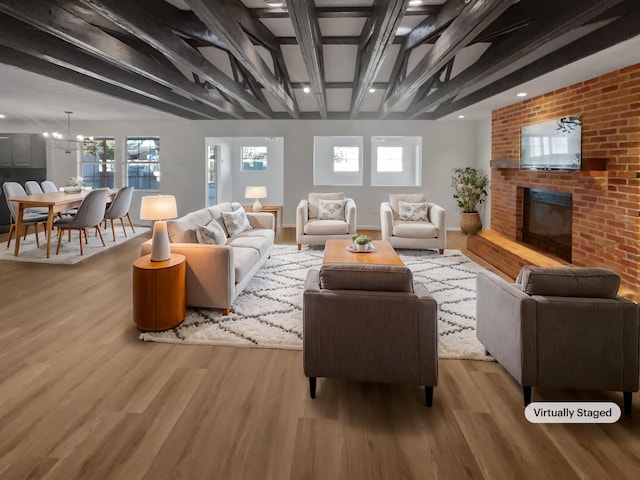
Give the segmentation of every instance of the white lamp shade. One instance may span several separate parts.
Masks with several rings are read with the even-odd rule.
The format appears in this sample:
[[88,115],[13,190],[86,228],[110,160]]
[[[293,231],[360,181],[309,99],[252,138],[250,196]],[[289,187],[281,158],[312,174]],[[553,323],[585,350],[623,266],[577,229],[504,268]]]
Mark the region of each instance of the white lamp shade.
[[258,199],[267,198],[267,191],[266,186],[247,186],[245,190],[245,198],[254,199]]
[[154,196],[145,196],[141,198],[140,220],[162,220],[176,218],[178,215],[176,201],[174,195],[158,195]]

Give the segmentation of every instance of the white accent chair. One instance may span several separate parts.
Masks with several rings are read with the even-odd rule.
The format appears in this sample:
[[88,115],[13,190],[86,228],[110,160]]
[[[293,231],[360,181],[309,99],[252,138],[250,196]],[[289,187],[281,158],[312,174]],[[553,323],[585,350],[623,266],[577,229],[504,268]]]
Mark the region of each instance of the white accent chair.
[[438,205],[433,203],[428,203],[427,221],[414,221],[402,219],[400,215],[400,202],[415,203],[427,202],[424,194],[390,194],[388,202],[382,202],[380,207],[381,225],[381,239],[391,243],[394,248],[419,249],[437,249],[441,255],[446,247],[446,211]]
[[[353,199],[349,198],[345,198],[344,193],[309,193],[308,200],[302,199],[297,206],[296,223],[296,240],[299,251],[303,244],[314,245],[325,245],[326,239],[349,239],[356,234],[356,205]],[[344,200],[344,218],[340,219],[327,219],[319,218],[320,200]]]

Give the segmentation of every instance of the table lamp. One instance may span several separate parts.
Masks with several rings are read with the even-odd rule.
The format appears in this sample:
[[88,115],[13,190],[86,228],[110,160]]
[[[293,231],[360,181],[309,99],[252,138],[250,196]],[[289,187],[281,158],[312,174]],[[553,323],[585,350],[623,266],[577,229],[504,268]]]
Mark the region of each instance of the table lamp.
[[266,186],[247,186],[245,190],[245,198],[256,199],[252,207],[252,211],[256,212],[260,212],[262,209],[262,205],[259,200],[260,199],[267,198],[267,191]]
[[159,195],[155,196],[144,196],[141,200],[140,220],[154,220],[151,255],[151,261],[165,261],[171,259],[171,254],[167,229],[166,219],[176,218],[178,214],[174,195]]

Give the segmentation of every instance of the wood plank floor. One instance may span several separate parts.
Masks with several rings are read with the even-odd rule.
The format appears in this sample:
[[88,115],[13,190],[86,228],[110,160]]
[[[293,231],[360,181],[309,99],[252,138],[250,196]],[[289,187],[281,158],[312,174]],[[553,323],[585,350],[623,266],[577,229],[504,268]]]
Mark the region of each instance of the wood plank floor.
[[[612,425],[532,425],[524,418],[520,388],[497,363],[440,360],[440,375],[432,409],[424,406],[423,388],[318,379],[318,398],[310,400],[302,367],[302,352],[222,347],[184,346],[140,342],[132,317],[132,264],[144,239],[136,239],[73,266],[34,265],[0,261],[0,479],[192,479],[395,479],[636,479],[640,473],[640,395],[634,395],[633,416]],[[601,400],[623,402],[621,393],[534,390],[534,400]],[[453,231],[449,236],[449,247],[465,251],[466,239]],[[293,243],[292,232],[280,233],[279,242]]]

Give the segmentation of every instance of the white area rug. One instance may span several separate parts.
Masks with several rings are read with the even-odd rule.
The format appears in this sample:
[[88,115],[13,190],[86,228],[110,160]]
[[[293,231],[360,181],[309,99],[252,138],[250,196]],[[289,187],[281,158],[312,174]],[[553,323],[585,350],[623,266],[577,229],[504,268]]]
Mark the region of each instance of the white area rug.
[[[301,350],[302,346],[302,292],[308,269],[321,267],[323,250],[306,248],[299,252],[295,246],[276,246],[272,255],[233,304],[234,311],[225,317],[216,309],[188,309],[185,321],[175,328],[162,332],[147,332],[139,334],[141,340],[170,343],[239,346]],[[414,281],[424,284],[437,301],[439,310],[439,358],[490,360],[475,334],[475,281],[477,272],[483,269],[456,250],[446,250],[442,256],[435,251],[398,250],[399,255],[414,274]]]
[[[46,236],[39,227],[39,233],[40,247],[36,246],[35,234],[31,232],[25,239],[21,239],[19,255],[14,257],[15,236],[11,242],[10,249],[6,245],[6,240],[0,247],[0,260],[32,263],[55,264],[75,264],[135,237],[145,234],[151,230],[148,228],[135,226],[135,234],[128,225],[126,238],[120,225],[115,225],[116,241],[114,242],[109,223],[107,229],[102,229],[103,236],[106,246],[102,245],[100,238],[95,236],[95,229],[88,229],[88,244],[83,244],[83,253],[81,257],[77,230],[71,232],[71,242],[68,241],[68,233],[64,234],[61,245],[59,255],[56,255],[57,239],[57,231],[52,231],[50,258],[46,259]],[[29,230],[33,232],[33,226]]]

